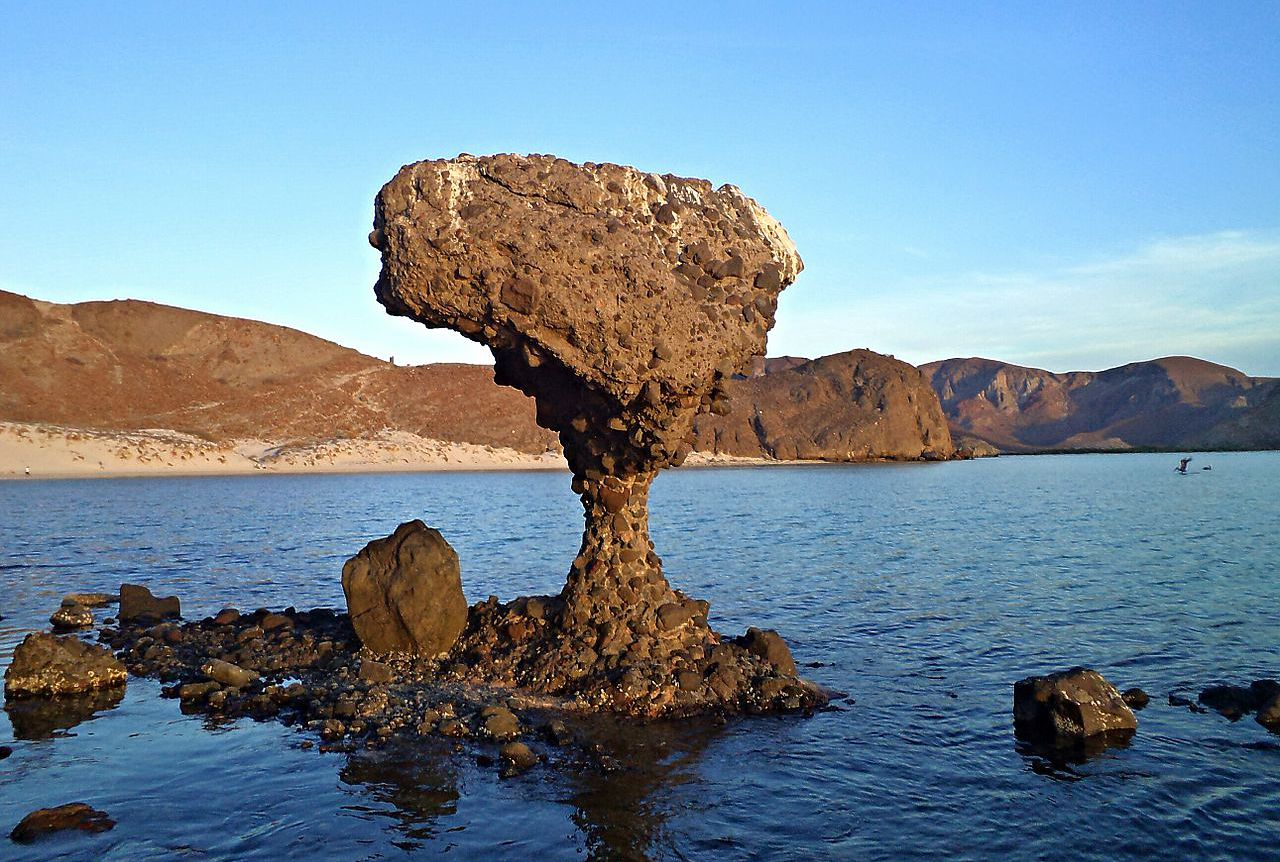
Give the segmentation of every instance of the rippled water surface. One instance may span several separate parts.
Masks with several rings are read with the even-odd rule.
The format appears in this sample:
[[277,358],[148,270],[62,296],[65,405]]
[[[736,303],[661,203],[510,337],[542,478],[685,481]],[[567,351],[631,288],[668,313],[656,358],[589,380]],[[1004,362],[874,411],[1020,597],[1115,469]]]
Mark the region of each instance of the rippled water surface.
[[[513,781],[442,745],[344,755],[301,749],[305,735],[271,722],[213,726],[159,697],[156,682],[132,678],[121,704],[53,736],[15,727],[0,713],[0,742],[16,749],[0,766],[0,833],[31,809],[80,799],[109,812],[119,825],[101,836],[66,835],[24,848],[0,838],[1,859],[384,859],[449,852],[457,858],[886,859],[933,857],[976,859],[1275,858],[1280,825],[1280,741],[1249,718],[1236,722],[1167,705],[1168,693],[1195,694],[1207,683],[1279,676],[1280,452],[1196,456],[1215,469],[1178,477],[1168,455],[1046,456],[944,464],[671,471],[659,478],[653,493],[653,534],[673,584],[712,603],[712,624],[730,633],[754,624],[780,629],[809,676],[857,701],[808,717],[672,723],[616,733],[622,772],[540,767]],[[180,595],[188,619],[235,606],[342,606],[339,567],[362,544],[414,516],[440,529],[460,553],[468,599],[557,591],[580,539],[581,511],[560,472],[0,482],[0,668],[70,590],[114,591],[124,579]],[[1012,683],[1023,675],[1088,663],[1121,687],[1140,686],[1154,695],[1130,744],[1079,763],[1054,762],[1016,744],[1011,727]]]

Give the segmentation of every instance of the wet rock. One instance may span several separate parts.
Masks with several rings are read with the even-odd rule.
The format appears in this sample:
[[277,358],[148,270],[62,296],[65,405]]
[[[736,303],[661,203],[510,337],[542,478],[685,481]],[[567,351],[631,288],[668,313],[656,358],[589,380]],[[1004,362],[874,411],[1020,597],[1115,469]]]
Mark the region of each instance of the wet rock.
[[89,608],[104,607],[116,603],[119,599],[118,595],[103,593],[70,593],[62,601],[62,605],[79,605]]
[[234,608],[224,608],[215,615],[212,620],[215,625],[222,626],[232,625],[238,622],[241,618],[240,612]]
[[1124,703],[1134,710],[1141,710],[1148,705],[1150,699],[1148,694],[1140,688],[1134,687],[1125,690],[1121,695]]
[[1199,695],[1198,701],[1205,706],[1234,721],[1255,710],[1260,705],[1258,697],[1250,687],[1223,684],[1206,687]]
[[526,744],[519,742],[509,742],[501,747],[499,754],[501,762],[500,775],[504,778],[513,777],[523,773],[538,763],[538,757]]
[[1256,721],[1271,730],[1280,730],[1280,692],[1273,695],[1260,705],[1256,717]]
[[359,675],[361,679],[369,682],[382,684],[389,683],[394,679],[394,672],[390,666],[381,662],[370,660],[366,660],[361,663]]
[[5,693],[8,698],[76,695],[125,684],[127,677],[126,667],[106,648],[88,644],[72,636],[60,636],[44,633],[29,634],[16,649],[11,663],[5,674]]
[[399,526],[391,536],[371,542],[343,566],[342,582],[352,624],[362,643],[375,654],[402,652],[431,657],[447,653],[456,641],[467,621],[467,604],[462,591],[457,554],[437,530],[429,528],[419,519]]
[[212,680],[207,682],[181,685],[178,690],[178,697],[185,702],[198,702],[206,699],[220,688],[220,682]]
[[201,670],[208,678],[228,687],[240,689],[246,688],[259,681],[260,677],[257,673],[223,660],[213,659],[201,666]]
[[0,760],[6,759],[12,755],[13,749],[9,746],[0,746]]
[[1137,728],[1137,720],[1115,687],[1094,670],[1080,667],[1043,676],[1031,676],[1014,684],[1014,719],[1017,732],[1029,738],[1054,738],[1068,740],[1079,740],[1100,734],[1131,733]]
[[505,741],[513,739],[520,734],[520,725],[518,717],[508,709],[498,706],[485,707],[481,714],[484,729],[488,736],[497,741]]
[[293,619],[286,615],[273,613],[268,613],[261,619],[260,626],[264,633],[285,629],[292,629],[295,625]]
[[744,640],[744,644],[749,652],[762,658],[783,673],[789,675],[795,675],[797,671],[796,666],[789,648],[776,630],[763,630],[752,627],[747,630]]
[[156,622],[181,616],[179,599],[175,596],[161,598],[154,596],[148,588],[140,585],[122,584],[120,588],[120,610],[118,616],[121,623]]
[[115,822],[104,812],[97,810],[82,802],[74,802],[51,808],[37,810],[26,815],[10,833],[10,838],[17,843],[29,843],[47,834],[59,831],[76,830],[92,833],[108,831],[115,826]]
[[87,608],[76,603],[68,604],[64,603],[60,608],[51,615],[50,622],[54,629],[63,632],[91,628],[94,623],[92,612]]
[[557,719],[553,719],[545,725],[543,731],[546,738],[554,744],[561,747],[568,745],[573,742],[574,738],[573,734],[564,721]]

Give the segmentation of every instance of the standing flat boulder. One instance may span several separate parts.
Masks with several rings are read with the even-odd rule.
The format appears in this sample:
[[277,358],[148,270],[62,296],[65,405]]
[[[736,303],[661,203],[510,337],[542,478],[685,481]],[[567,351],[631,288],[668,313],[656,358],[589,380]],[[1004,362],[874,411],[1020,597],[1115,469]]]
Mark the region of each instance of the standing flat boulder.
[[448,652],[460,635],[467,620],[467,606],[461,585],[459,561],[456,553],[440,533],[417,519],[400,525],[390,537],[372,541],[343,566],[342,583],[352,624],[362,643],[375,654],[402,652],[434,657]]
[[5,693],[7,698],[40,697],[56,697],[82,694],[125,684],[128,671],[107,648],[88,644],[73,636],[61,636],[45,633],[35,633],[27,636],[15,650],[13,659],[5,674]]
[[1044,676],[1031,676],[1014,684],[1014,711],[1015,729],[1020,736],[1033,739],[1054,739],[1071,742],[1102,734],[1118,733],[1129,734],[1137,729],[1136,717],[1117,689],[1097,672],[1087,668],[1078,667]]
[[180,600],[175,596],[165,597],[155,597],[146,586],[130,584],[122,584],[120,588],[120,608],[118,618],[121,624],[137,622],[157,622],[167,619],[180,618]]

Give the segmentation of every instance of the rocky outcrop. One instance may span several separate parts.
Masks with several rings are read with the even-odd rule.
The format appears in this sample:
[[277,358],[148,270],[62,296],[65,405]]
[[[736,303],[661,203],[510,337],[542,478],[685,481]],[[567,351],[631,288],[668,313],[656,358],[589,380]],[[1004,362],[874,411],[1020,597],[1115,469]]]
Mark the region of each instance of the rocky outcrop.
[[955,438],[973,436],[1007,452],[1084,449],[1119,450],[1137,448],[1172,450],[1280,448],[1280,379],[1245,376],[1241,371],[1190,357],[1170,357],[1144,362],[1138,362],[1100,372],[1055,373],[984,359],[951,359],[921,366],[937,393]]
[[648,492],[655,474],[687,457],[696,415],[728,409],[724,383],[762,354],[780,294],[803,266],[783,228],[737,188],[606,164],[577,165],[550,156],[501,156],[420,162],[405,167],[378,193],[371,243],[382,252],[382,268],[375,291],[387,312],[453,330],[490,347],[495,357],[495,379],[534,397],[538,424],[557,432],[583,503],[586,523],[582,547],[557,602],[554,634],[564,651],[542,651],[535,668],[513,658],[528,679],[565,681],[560,669],[569,655],[593,657],[574,685],[605,687],[624,665],[636,672],[638,689],[669,686],[673,657],[698,664],[719,641],[699,613],[666,627],[659,611],[690,601],[669,587],[648,534]]
[[448,653],[466,624],[467,605],[461,586],[459,561],[456,553],[439,532],[428,527],[419,519],[400,525],[391,536],[371,542],[343,566],[342,584],[353,626],[363,644],[376,654],[399,652],[430,656]]
[[1015,728],[1019,735],[1027,738],[1078,742],[1090,737],[1106,734],[1121,736],[1132,733],[1137,727],[1136,718],[1118,690],[1097,672],[1082,666],[1044,676],[1031,676],[1014,684],[1014,714]]
[[699,415],[695,425],[695,449],[709,453],[786,460],[861,461],[882,459],[907,460],[951,458],[955,453],[946,419],[926,377],[915,366],[866,350],[855,350],[810,361],[787,357],[744,379],[735,379],[726,387],[730,409],[727,415]]
[[12,661],[5,673],[5,694],[7,698],[53,697],[83,694],[97,690],[123,685],[128,677],[125,667],[106,649],[88,644],[73,636],[61,636],[45,633],[34,633],[27,636],[15,649]]
[[120,588],[120,602],[119,619],[123,622],[157,622],[167,619],[172,619],[181,617],[180,601],[176,596],[162,597],[155,597],[146,586],[130,584],[122,584]]

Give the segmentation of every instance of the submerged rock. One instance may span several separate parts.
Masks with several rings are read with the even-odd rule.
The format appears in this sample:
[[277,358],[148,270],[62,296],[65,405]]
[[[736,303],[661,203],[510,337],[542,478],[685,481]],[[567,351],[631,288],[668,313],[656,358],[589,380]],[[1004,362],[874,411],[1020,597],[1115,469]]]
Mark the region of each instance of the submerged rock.
[[1134,687],[1125,690],[1121,696],[1127,706],[1134,710],[1142,710],[1149,704],[1150,698],[1148,694],[1139,687]]
[[57,831],[76,830],[93,833],[103,832],[112,829],[116,824],[105,812],[97,810],[82,802],[74,802],[51,808],[39,809],[28,814],[14,827],[9,836],[12,840],[19,843],[29,843],[44,835]]
[[37,697],[75,695],[126,684],[127,670],[107,649],[86,643],[73,636],[61,636],[45,633],[34,633],[27,636],[15,650],[11,664],[5,673],[5,693],[7,698]]
[[106,593],[70,593],[62,601],[63,606],[75,604],[90,608],[106,607],[119,601],[119,596]]
[[400,652],[434,657],[449,651],[466,625],[467,605],[462,590],[457,554],[439,532],[428,527],[419,519],[400,525],[391,536],[371,542],[343,566],[342,583],[352,624],[362,643],[376,654]]
[[[1198,702],[1233,721],[1260,710],[1280,694],[1280,682],[1273,679],[1259,679],[1246,686],[1226,684],[1218,684],[1207,687],[1199,693]],[[1258,719],[1262,724],[1262,718],[1260,714]]]
[[166,619],[179,618],[181,614],[179,599],[175,596],[161,598],[154,596],[148,587],[131,584],[122,584],[120,588],[120,608],[118,618],[121,623],[142,622],[158,622]]
[[[529,604],[489,605],[467,621],[465,667],[495,681],[556,693],[579,693],[594,706],[641,714],[819,703],[822,693],[736,644],[723,643],[707,622],[706,607],[671,589],[649,536],[647,503],[651,482],[660,469],[682,463],[690,450],[695,416],[726,410],[725,383],[763,354],[780,292],[800,273],[802,263],[783,227],[737,188],[606,164],[576,165],[553,156],[498,156],[422,162],[405,167],[378,193],[371,243],[382,252],[382,270],[374,291],[388,312],[459,332],[492,348],[496,380],[535,398],[539,425],[557,432],[585,510],[582,546],[559,596],[528,614]],[[676,684],[676,671],[687,669],[705,681],[691,690]],[[762,698],[763,684],[771,679],[772,695]]]
[[1113,685],[1095,671],[1081,666],[1049,675],[1027,677],[1014,685],[1014,712],[1015,728],[1018,733],[1029,738],[1051,738],[1069,741],[1080,740],[1100,734],[1130,734],[1137,729],[1136,717]]

